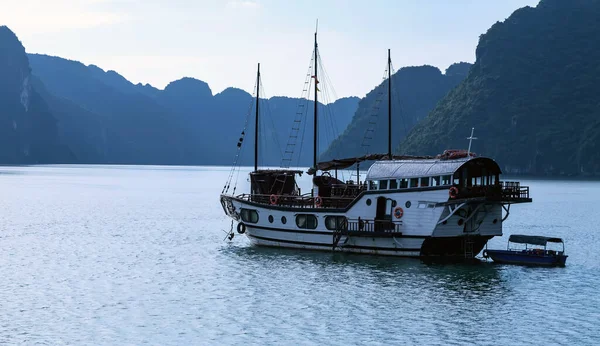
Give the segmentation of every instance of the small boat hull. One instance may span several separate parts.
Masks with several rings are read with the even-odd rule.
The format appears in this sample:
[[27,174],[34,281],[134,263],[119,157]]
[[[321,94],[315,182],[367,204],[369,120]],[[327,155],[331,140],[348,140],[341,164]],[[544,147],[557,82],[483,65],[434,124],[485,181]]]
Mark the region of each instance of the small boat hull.
[[493,250],[484,250],[484,257],[489,257],[496,263],[528,265],[545,266],[565,266],[567,255],[556,253],[528,251]]

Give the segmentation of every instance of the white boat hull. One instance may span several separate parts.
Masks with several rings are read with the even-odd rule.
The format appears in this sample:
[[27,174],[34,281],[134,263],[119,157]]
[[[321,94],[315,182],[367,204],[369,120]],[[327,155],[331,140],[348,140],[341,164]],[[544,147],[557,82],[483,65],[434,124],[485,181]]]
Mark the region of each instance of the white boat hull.
[[[357,201],[344,210],[309,207],[285,207],[274,205],[259,204],[239,198],[223,195],[221,201],[226,214],[244,225],[245,233],[253,245],[262,246],[328,251],[335,251],[382,255],[413,257],[420,257],[430,252],[435,255],[464,256],[465,250],[462,245],[467,237],[476,244],[473,251],[479,252],[490,237],[502,235],[502,204],[487,202],[469,206],[456,204],[449,208],[443,204],[449,202],[446,188],[427,191],[378,194],[366,193],[359,197]],[[350,220],[355,219],[370,220],[375,219],[377,198],[382,196],[396,201],[397,205],[403,207],[403,214],[401,218],[394,218],[393,223],[401,232],[394,234],[376,233],[357,236],[344,234],[340,235],[336,244],[334,230],[326,229],[325,218],[329,216],[344,216]],[[298,214],[312,214],[318,219],[316,229],[300,229],[295,221]],[[255,223],[241,218],[240,212],[243,208],[255,211],[259,215]],[[469,210],[469,214],[455,211],[451,208]]]

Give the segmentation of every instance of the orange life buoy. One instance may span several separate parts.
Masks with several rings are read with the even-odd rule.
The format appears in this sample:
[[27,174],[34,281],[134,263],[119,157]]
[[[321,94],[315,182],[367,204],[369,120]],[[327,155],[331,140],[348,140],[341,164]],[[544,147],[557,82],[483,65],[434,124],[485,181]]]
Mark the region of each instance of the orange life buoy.
[[449,189],[449,194],[450,198],[454,199],[455,198],[457,197],[458,193],[459,192],[457,187],[454,186]]
[[319,207],[322,205],[322,200],[320,196],[317,196],[315,199],[315,204],[318,208]]
[[396,207],[394,210],[394,216],[398,219],[402,218],[403,214],[403,209],[400,207]]
[[278,198],[275,194],[272,194],[269,199],[271,205],[273,205],[277,204]]

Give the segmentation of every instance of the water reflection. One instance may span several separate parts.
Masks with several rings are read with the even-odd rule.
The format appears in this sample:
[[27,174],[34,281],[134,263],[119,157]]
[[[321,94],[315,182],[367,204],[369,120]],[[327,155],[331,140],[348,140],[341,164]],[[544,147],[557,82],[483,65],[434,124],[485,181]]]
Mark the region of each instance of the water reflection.
[[502,278],[503,267],[491,263],[479,262],[472,264],[427,264],[418,259],[333,252],[327,252],[299,250],[252,246],[225,246],[221,250],[224,256],[236,256],[239,263],[251,262],[255,265],[259,264],[274,269],[289,266],[301,266],[303,271],[320,270],[325,273],[338,270],[337,276],[344,277],[349,273],[360,276],[384,287],[394,284],[401,279],[417,282],[426,289],[435,290],[442,294],[462,294],[466,296],[477,294],[501,295],[507,289],[506,280]]

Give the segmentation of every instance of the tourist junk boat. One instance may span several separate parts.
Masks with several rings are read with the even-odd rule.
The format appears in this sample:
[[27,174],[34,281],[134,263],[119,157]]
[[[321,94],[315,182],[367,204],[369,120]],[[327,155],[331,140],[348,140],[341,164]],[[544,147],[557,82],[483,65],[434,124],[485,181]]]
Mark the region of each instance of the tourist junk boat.
[[[499,263],[512,264],[539,265],[544,266],[564,266],[568,256],[564,254],[564,243],[561,238],[540,236],[520,235],[510,235],[506,250],[492,250],[488,249],[484,250],[482,254],[484,258],[490,258],[495,262]],[[562,246],[561,250],[548,249],[548,243],[556,243]],[[511,248],[511,243],[518,244],[525,244],[525,249]],[[543,248],[530,247],[530,245],[535,246],[543,246]]]
[[[313,166],[307,171],[312,177],[313,189],[302,195],[296,180],[304,171],[290,169],[258,170],[258,130],[254,133],[254,169],[249,175],[251,193],[237,194],[229,192],[233,171],[219,198],[224,211],[232,220],[229,240],[234,237],[233,229],[237,228],[238,233],[247,235],[252,244],[262,246],[414,257],[454,259],[471,259],[483,249],[489,239],[502,235],[502,224],[509,216],[511,204],[533,201],[529,196],[529,188],[514,182],[500,181],[501,168],[490,158],[478,157],[469,150],[448,150],[437,156],[392,156],[391,81],[391,60],[388,49],[387,85],[388,89],[388,154],[375,154],[317,163],[317,69],[318,55],[317,34],[315,33],[313,66],[314,114]],[[344,181],[337,179],[337,171],[356,166],[357,171],[361,162],[373,162],[362,182],[358,173],[357,181]],[[255,128],[259,129],[259,94],[257,90]],[[260,64],[257,76],[257,89],[260,85]],[[474,139],[472,130],[470,140]]]

